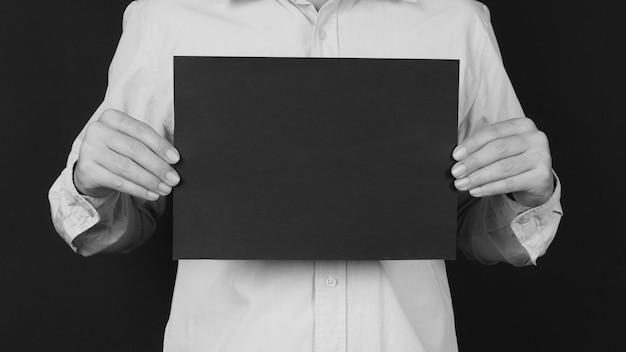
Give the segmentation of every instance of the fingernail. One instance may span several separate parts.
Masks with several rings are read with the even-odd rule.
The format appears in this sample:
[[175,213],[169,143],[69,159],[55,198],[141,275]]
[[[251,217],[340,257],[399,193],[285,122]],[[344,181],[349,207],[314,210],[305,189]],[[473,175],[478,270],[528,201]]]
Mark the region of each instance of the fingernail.
[[149,199],[154,200],[155,200],[159,198],[159,195],[151,191],[147,191],[147,195]]
[[464,179],[459,179],[454,182],[456,188],[460,190],[465,190],[465,189],[469,184],[469,178],[462,178]]
[[452,168],[451,172],[453,176],[458,177],[462,176],[466,170],[466,166],[465,165],[461,163],[462,164],[457,164]]
[[166,176],[167,178],[171,183],[174,186],[178,184],[180,180],[180,178],[175,172],[171,171],[169,172],[168,172]]
[[167,158],[169,159],[171,163],[176,163],[180,160],[180,156],[178,152],[174,149],[169,149],[166,153]]
[[168,185],[164,183],[160,183],[158,186],[158,187],[162,194],[161,195],[165,196],[169,194],[173,188]]
[[462,146],[457,146],[454,150],[452,155],[455,160],[459,161],[463,159],[466,156],[467,152],[466,148]]
[[478,188],[471,189],[469,192],[472,196],[477,197],[483,196],[482,195],[482,187],[478,187]]

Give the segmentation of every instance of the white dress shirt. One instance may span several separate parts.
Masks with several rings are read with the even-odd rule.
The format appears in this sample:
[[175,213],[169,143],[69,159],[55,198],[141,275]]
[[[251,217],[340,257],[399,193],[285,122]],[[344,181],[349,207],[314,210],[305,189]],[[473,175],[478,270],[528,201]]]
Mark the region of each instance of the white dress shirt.
[[[174,128],[172,69],[174,55],[237,56],[416,58],[460,59],[459,140],[463,140],[485,124],[524,115],[504,69],[486,7],[472,0],[330,0],[318,11],[307,0],[144,0],[131,3],[124,14],[124,31],[109,71],[109,85],[103,102],[90,121],[109,108],[120,110],[152,126],[158,132],[172,141]],[[171,312],[164,339],[164,351],[390,351],[457,351],[452,307],[444,261],[244,261],[180,260]],[[530,210],[502,195],[463,202],[459,209],[459,247],[468,257],[487,263],[503,261],[518,265],[535,264],[554,238],[562,212],[560,205],[560,184],[548,202]],[[72,171],[83,135],[82,131],[73,145],[67,165],[49,192],[51,211],[56,229],[74,250],[86,256],[102,252],[122,238],[129,239],[128,251],[142,242],[153,232],[154,218],[163,212],[164,200],[149,202],[116,193],[102,200],[81,196],[73,186]]]

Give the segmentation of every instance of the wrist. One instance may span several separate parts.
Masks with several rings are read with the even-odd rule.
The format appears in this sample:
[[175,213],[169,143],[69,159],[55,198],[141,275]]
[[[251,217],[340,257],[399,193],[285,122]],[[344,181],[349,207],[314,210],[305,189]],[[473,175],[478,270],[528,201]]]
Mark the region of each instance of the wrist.
[[533,208],[541,205],[547,202],[553,194],[555,190],[556,186],[556,179],[551,172],[549,181],[547,182],[547,186],[540,191],[525,191],[509,193],[508,192],[507,197],[522,205]]

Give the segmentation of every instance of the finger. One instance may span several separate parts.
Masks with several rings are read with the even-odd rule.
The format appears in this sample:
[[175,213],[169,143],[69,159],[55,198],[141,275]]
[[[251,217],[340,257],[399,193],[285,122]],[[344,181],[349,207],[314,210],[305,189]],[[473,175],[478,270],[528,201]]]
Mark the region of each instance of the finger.
[[124,134],[117,133],[107,141],[107,147],[118,154],[127,157],[171,187],[177,185],[180,179],[176,171],[171,167],[169,163],[165,161],[144,144],[140,141]]
[[458,179],[454,182],[456,188],[462,191],[473,189],[499,180],[509,178],[527,172],[533,168],[526,153],[516,156],[499,160],[479,169],[474,172],[470,173],[466,176]]
[[113,152],[108,153],[107,157],[96,162],[101,166],[108,170],[115,175],[152,192],[165,196],[171,192],[171,187],[163,182],[157,177],[136,163],[131,159]]
[[151,201],[156,201],[159,197],[159,195],[118,175],[117,175],[98,164],[93,164],[92,168],[95,179],[98,184],[110,189],[112,189],[136,197]]
[[494,123],[486,126],[465,140],[456,147],[453,152],[453,158],[458,161],[462,160],[466,157],[482,147],[488,143],[497,139],[523,133],[537,128],[531,119],[525,118],[517,118]]
[[172,144],[160,135],[150,126],[120,111],[109,109],[103,112],[99,120],[100,121],[129,136],[140,141],[168,163],[173,164],[177,163],[180,159],[180,154]]
[[[455,164],[452,168],[451,172],[454,177],[459,178],[466,177],[474,172],[495,162],[516,156],[525,152],[528,148],[528,142],[520,135],[513,135],[492,141],[482,147]],[[513,165],[503,164],[504,167],[509,167]]]
[[470,189],[469,193],[475,197],[482,197],[525,191],[531,188],[533,184],[533,180],[536,178],[538,173],[536,169],[533,169],[526,172],[509,177],[507,177]]

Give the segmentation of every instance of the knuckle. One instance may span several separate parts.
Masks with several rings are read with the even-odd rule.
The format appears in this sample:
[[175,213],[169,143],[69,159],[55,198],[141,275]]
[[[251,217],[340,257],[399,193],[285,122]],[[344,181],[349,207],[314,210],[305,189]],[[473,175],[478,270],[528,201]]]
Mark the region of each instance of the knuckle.
[[89,149],[91,148],[91,139],[89,139],[87,138],[88,134],[86,134],[84,140],[81,142],[79,150],[78,149],[79,160],[80,162],[80,158],[89,153]]
[[118,162],[117,165],[118,169],[124,173],[128,173],[131,167],[131,162],[129,159],[125,158],[121,158]]
[[101,114],[98,120],[109,124],[113,123],[119,119],[117,110],[111,109],[105,109]]
[[125,182],[123,178],[119,176],[115,175],[113,176],[112,177],[112,181],[111,179],[112,184],[116,190],[121,190],[124,185]]
[[148,133],[148,128],[145,124],[139,123],[137,123],[135,128],[135,132],[137,136],[141,138],[146,136]]
[[121,117],[118,122],[120,129],[126,132],[127,131],[133,131],[134,125],[134,121],[131,119],[127,118],[123,118]]
[[142,149],[142,145],[139,141],[135,140],[131,140],[127,145],[127,152],[128,152],[130,156],[136,156],[140,153]]
[[477,171],[476,163],[476,159],[475,156],[471,155],[462,161],[466,169],[464,173],[468,176]]
[[100,122],[99,121],[95,121],[88,124],[85,129],[85,134],[87,135],[92,134],[98,130]]
[[526,117],[522,117],[515,120],[516,124],[522,129],[527,131],[536,129],[536,125],[532,119]]
[[500,140],[500,141],[495,142],[494,147],[495,153],[500,156],[507,154],[508,150],[509,149],[507,144],[503,141]]
[[500,165],[500,171],[504,174],[511,174],[515,167],[515,163],[514,161],[509,159],[506,159],[502,161]]
[[547,179],[551,179],[552,175],[552,171],[550,167],[548,166],[543,166],[545,167],[541,167],[537,170],[538,174],[538,178],[543,180]]
[[513,178],[512,177],[508,177],[504,179],[505,190],[508,192],[510,192],[514,190],[515,188],[515,182]]
[[94,143],[90,140],[85,139],[82,143],[78,152],[79,158],[79,164],[95,160],[102,154],[99,151],[98,145]]
[[97,136],[101,135],[104,129],[104,127],[100,121],[95,121],[88,124],[85,129],[85,135],[84,139],[85,141],[89,141],[96,137]]
[[486,130],[487,135],[492,139],[495,139],[499,137],[500,132],[500,128],[495,124],[492,124],[488,126]]
[[524,149],[528,149],[529,144],[530,144],[528,136],[524,133],[520,134],[518,134],[510,137],[512,141],[515,145]]
[[156,178],[152,178],[149,183],[149,189],[157,190],[161,182],[160,180]]
[[481,180],[481,175],[478,173],[474,173],[468,176],[469,182],[467,186],[467,188],[472,188],[482,183]]
[[467,166],[468,169],[473,169],[475,165],[477,162],[476,156],[474,154],[470,154],[464,161],[463,159],[463,163]]
[[166,155],[167,152],[170,148],[169,143],[164,140],[159,140],[156,147],[158,152],[161,154],[159,155]]
[[542,131],[537,131],[534,135],[534,137],[536,141],[536,143],[543,145],[547,145],[548,143],[548,138],[546,134]]

